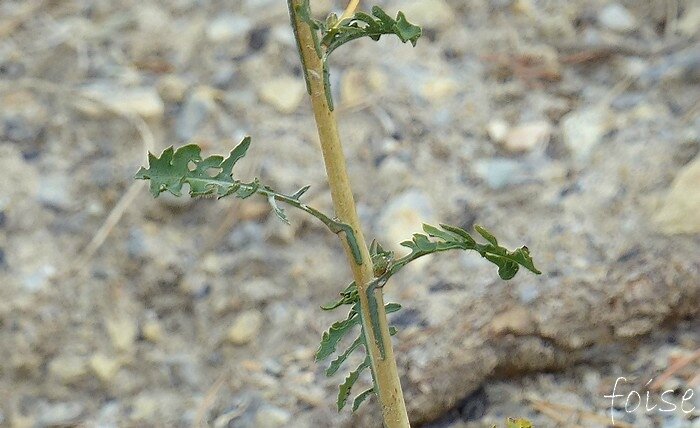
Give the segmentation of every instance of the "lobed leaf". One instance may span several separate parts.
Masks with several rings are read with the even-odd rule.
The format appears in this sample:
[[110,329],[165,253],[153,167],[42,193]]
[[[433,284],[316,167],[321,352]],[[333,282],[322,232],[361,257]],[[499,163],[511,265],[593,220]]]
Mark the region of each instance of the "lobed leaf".
[[167,191],[177,196],[181,196],[183,186],[188,183],[191,197],[213,195],[221,198],[232,195],[241,199],[245,199],[255,194],[265,196],[273,211],[282,221],[288,224],[289,220],[284,209],[277,204],[282,202],[304,211],[320,220],[334,233],[343,234],[357,264],[362,264],[363,262],[353,229],[348,225],[340,222],[301,202],[300,198],[308,191],[309,186],[303,187],[291,195],[282,194],[267,186],[262,185],[257,178],[247,183],[233,178],[233,169],[238,161],[246,155],[251,143],[250,137],[246,137],[232,150],[227,158],[217,155],[202,158],[200,146],[194,145],[186,145],[175,150],[172,146],[163,151],[160,157],[148,153],[149,164],[148,168],[141,167],[134,177],[137,179],[150,180],[150,190],[155,198],[161,193]]
[[351,353],[357,349],[361,345],[365,345],[365,338],[362,332],[351,345],[341,354],[334,360],[330,364],[330,365],[326,371],[326,376],[333,376],[347,359]]
[[359,378],[362,371],[370,367],[370,358],[368,354],[365,359],[355,370],[351,371],[344,381],[339,387],[339,391],[337,401],[338,411],[342,410],[345,405],[350,394],[353,386]]
[[359,302],[355,304],[345,320],[335,322],[329,329],[329,330],[323,333],[320,345],[315,357],[316,361],[320,361],[328,357],[335,352],[340,341],[353,327],[360,324],[359,309]]
[[[232,178],[233,168],[238,161],[246,155],[251,141],[250,137],[246,137],[230,153],[226,159],[219,155],[215,155],[202,159],[201,154],[201,148],[195,144],[186,145],[174,150],[172,146],[164,150],[159,158],[149,152],[149,168],[141,167],[134,177],[138,179],[150,180],[150,190],[155,198],[161,193],[167,191],[176,196],[181,196],[184,184],[189,184],[191,196],[200,196],[212,194],[222,197],[238,191],[237,197],[248,197],[247,192],[255,193],[259,184],[255,183],[244,184]],[[195,165],[192,170],[189,165]]]
[[398,12],[396,19],[389,16],[380,6],[373,6],[371,15],[364,12],[357,12],[353,16],[338,22],[336,16],[332,16],[323,23],[316,21],[315,25],[321,29],[321,44],[326,47],[326,57],[337,48],[351,41],[365,37],[377,41],[384,35],[396,35],[403,43],[410,42],[414,47],[422,34],[422,29],[418,26],[411,23],[407,20],[403,12]]
[[[467,231],[458,227],[441,224],[439,228],[424,223],[423,229],[426,234],[414,234],[411,240],[402,242],[401,245],[411,249],[411,254],[395,261],[389,269],[391,276],[408,263],[422,256],[438,252],[457,249],[477,251],[480,255],[497,266],[499,275],[504,280],[512,279],[517,273],[521,266],[536,274],[542,273],[535,266],[528,249],[524,246],[513,251],[499,245],[497,239],[491,232],[480,226],[475,226],[475,230],[489,243],[483,244],[477,243]],[[429,239],[435,238],[436,242]]]
[[374,395],[374,388],[370,388],[357,395],[353,402],[352,411],[355,412],[360,406],[364,401],[372,395]]

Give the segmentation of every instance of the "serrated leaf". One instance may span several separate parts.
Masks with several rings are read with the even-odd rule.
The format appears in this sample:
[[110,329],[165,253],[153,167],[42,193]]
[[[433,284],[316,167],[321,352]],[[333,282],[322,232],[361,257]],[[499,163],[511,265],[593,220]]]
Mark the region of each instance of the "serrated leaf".
[[377,41],[384,35],[396,35],[403,43],[410,42],[414,47],[422,34],[422,28],[408,22],[403,12],[398,12],[396,19],[392,18],[380,6],[373,6],[371,15],[364,12],[357,12],[353,16],[333,25],[322,25],[321,30],[321,42],[326,48],[326,57],[339,47],[351,41],[364,37]]
[[334,375],[338,371],[342,364],[346,361],[350,354],[354,351],[361,345],[365,344],[364,334],[360,334],[346,350],[335,359],[331,362],[326,372],[326,376],[330,377]]
[[538,274],[542,273],[534,266],[534,263],[530,255],[529,250],[527,247],[524,246],[510,253],[511,258],[517,263],[521,265],[532,272]]
[[288,218],[284,209],[280,208],[278,205],[274,195],[268,195],[267,199],[274,212],[280,220],[287,224],[291,224]]
[[475,230],[485,239],[490,243],[495,246],[497,247],[498,246],[498,242],[494,235],[484,228],[480,226],[476,225],[475,227],[474,225]]
[[456,239],[456,235],[448,231],[447,229],[443,228],[445,230],[440,230],[439,228],[432,226],[428,224],[423,224],[423,229],[429,236],[439,238],[445,241],[452,241]]
[[331,302],[321,306],[321,309],[328,311],[335,309],[343,305],[353,305],[359,301],[359,297],[356,286],[354,280],[345,290],[340,293],[341,298],[337,301]]
[[498,273],[501,279],[505,280],[509,280],[513,278],[517,273],[519,269],[519,265],[515,262],[507,259],[502,256],[490,254],[486,253],[488,254],[483,254],[485,258],[498,266]]
[[[402,246],[411,249],[411,253],[401,258],[390,261],[381,280],[385,284],[389,277],[397,272],[410,262],[426,255],[449,250],[473,250],[497,266],[499,276],[505,280],[513,279],[521,266],[536,274],[542,273],[535,267],[527,247],[522,247],[512,252],[499,245],[495,236],[484,228],[479,226],[474,227],[478,233],[489,242],[485,244],[477,243],[468,232],[461,228],[443,224],[438,228],[424,223],[423,229],[427,234],[414,234],[410,241],[401,242]],[[431,242],[430,237],[438,240]]]
[[449,225],[444,224],[440,224],[440,227],[456,235],[461,237],[465,242],[471,245],[475,245],[476,243],[472,236],[465,230],[461,228]]
[[366,399],[373,395],[374,395],[374,388],[370,388],[357,395],[353,402],[353,404],[352,411],[355,412]]
[[403,43],[410,41],[415,48],[418,39],[422,33],[422,29],[418,26],[409,23],[405,16],[403,12],[399,12],[396,21],[396,27],[397,31],[396,33]]
[[221,167],[222,171],[217,178],[222,179],[229,177],[232,173],[233,168],[237,162],[241,159],[246,156],[247,152],[250,147],[251,143],[251,137],[246,136],[230,153],[227,159],[222,162]]
[[429,240],[427,236],[420,234],[413,234],[413,241],[417,248],[421,251],[428,252],[432,252],[437,249],[437,245]]
[[320,345],[315,358],[317,362],[325,359],[335,352],[340,341],[352,328],[361,322],[358,312],[359,312],[359,304],[356,305],[350,312],[348,316],[345,320],[336,322],[330,327],[328,331],[324,332],[321,341]]
[[154,198],[164,191],[168,191],[176,196],[181,196],[181,192],[185,177],[190,173],[188,166],[188,161],[196,162],[201,161],[201,149],[196,145],[189,145],[179,148],[176,152],[172,146],[164,150],[159,158],[151,153],[148,154],[149,165],[148,169],[141,167],[134,177],[138,179],[146,179],[150,180],[150,190]]
[[354,370],[350,372],[350,373],[343,383],[339,386],[339,390],[337,402],[338,411],[342,410],[345,405],[350,394],[353,386],[358,379],[362,371],[370,367],[370,359],[368,355],[367,358]]

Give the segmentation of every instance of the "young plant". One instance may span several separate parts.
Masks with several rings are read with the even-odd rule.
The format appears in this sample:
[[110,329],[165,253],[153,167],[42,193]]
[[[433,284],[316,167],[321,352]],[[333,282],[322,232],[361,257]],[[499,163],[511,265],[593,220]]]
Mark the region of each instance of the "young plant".
[[383,289],[391,277],[412,261],[431,254],[453,250],[473,251],[497,266],[499,276],[505,280],[513,278],[521,267],[539,275],[526,246],[512,251],[500,245],[492,233],[479,226],[474,228],[485,242],[478,242],[464,229],[444,224],[423,226],[423,233],[417,233],[401,244],[411,252],[400,257],[382,247],[376,240],[368,247],[361,230],[337,127],[331,94],[328,63],[330,55],[343,45],[357,39],[367,37],[376,41],[386,35],[395,35],[403,42],[415,45],[422,33],[421,28],[410,23],[401,11],[393,18],[376,5],[370,13],[355,12],[356,0],[352,0],[350,5],[340,18],[333,13],[324,21],[313,18],[308,0],[288,0],[290,18],[316,123],[335,212],[326,214],[304,203],[302,199],[309,185],[291,193],[283,193],[263,184],[257,178],[247,183],[235,178],[234,167],[246,154],[252,141],[248,136],[225,157],[216,155],[203,158],[198,145],[187,145],[176,149],[169,147],[159,157],[149,153],[149,166],[138,171],[136,179],[150,180],[150,190],[154,197],[165,191],[181,197],[184,185],[188,184],[190,196],[237,197],[243,199],[257,195],[266,198],[273,212],[285,223],[290,223],[281,203],[296,208],[313,216],[341,238],[354,279],[341,293],[338,300],[321,307],[328,311],[345,306],[350,307],[347,316],[332,325],[323,335],[316,356],[318,362],[335,354],[342,339],[357,329],[356,337],[347,349],[339,353],[326,370],[328,376],[334,375],[353,352],[361,349],[365,356],[360,365],[351,371],[339,388],[337,406],[339,411],[347,404],[353,386],[363,371],[369,370],[373,387],[354,396],[352,407],[354,412],[371,395],[379,398],[385,427],[409,427],[409,422],[390,337],[398,332],[387,324],[387,314],[400,310],[400,304],[384,302]]

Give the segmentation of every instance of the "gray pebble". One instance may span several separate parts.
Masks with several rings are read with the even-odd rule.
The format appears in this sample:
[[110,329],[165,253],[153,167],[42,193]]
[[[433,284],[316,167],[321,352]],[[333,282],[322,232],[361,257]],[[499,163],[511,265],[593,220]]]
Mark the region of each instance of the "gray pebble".
[[486,182],[491,189],[497,190],[511,185],[518,184],[525,180],[526,176],[525,169],[521,162],[506,158],[493,158],[491,159],[484,159],[476,161],[474,169],[477,176]]
[[83,405],[77,402],[61,402],[57,403],[43,403],[38,406],[39,413],[37,422],[39,426],[63,426],[72,424],[76,422],[79,417],[83,414],[84,409]]
[[211,92],[206,88],[198,88],[187,97],[177,119],[175,126],[175,134],[180,141],[187,141],[192,139],[197,133],[201,127],[210,116],[215,107]]
[[624,33],[631,32],[637,29],[637,23],[633,15],[623,6],[617,3],[611,3],[604,7],[599,13],[598,18],[601,25],[613,31]]
[[42,177],[37,196],[40,203],[46,207],[60,211],[67,211],[71,209],[73,205],[73,199],[71,192],[72,183],[68,176],[60,174],[55,174]]

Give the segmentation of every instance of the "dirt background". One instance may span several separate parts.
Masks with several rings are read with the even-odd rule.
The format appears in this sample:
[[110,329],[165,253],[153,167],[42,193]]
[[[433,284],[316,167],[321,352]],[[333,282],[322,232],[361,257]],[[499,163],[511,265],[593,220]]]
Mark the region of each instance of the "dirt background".
[[[388,244],[404,240],[424,222],[487,226],[512,248],[526,242],[544,275],[521,274],[508,283],[499,280],[492,266],[471,254],[448,254],[417,265],[393,279],[385,292],[405,308],[392,319],[400,331],[395,340],[402,380],[415,426],[487,427],[509,416],[526,416],[542,427],[606,427],[611,410],[608,398],[617,376],[628,378],[617,392],[644,391],[652,377],[658,392],[670,389],[677,405],[688,388],[696,392],[681,412],[625,412],[623,397],[613,409],[616,419],[635,427],[699,427],[700,421],[699,331],[700,277],[700,4],[696,1],[399,0],[379,3],[392,13],[400,8],[426,31],[416,49],[395,40],[359,41],[338,51],[332,61],[332,79],[350,172],[367,235]],[[344,374],[328,379],[313,358],[321,333],[339,314],[321,313],[317,306],[332,299],[350,278],[338,241],[316,222],[290,210],[291,227],[279,222],[262,201],[152,199],[143,184],[131,180],[148,151],[196,141],[209,153],[225,153],[245,135],[254,137],[249,156],[240,163],[240,179],[256,176],[284,192],[311,183],[308,203],[332,211],[317,141],[282,0],[209,1],[3,0],[0,7],[0,425],[16,427],[80,426],[95,427],[274,427],[379,426],[374,400],[356,415],[335,412],[335,391]],[[311,0],[319,16],[345,6],[342,2]],[[681,368],[662,378],[675,363]]]

